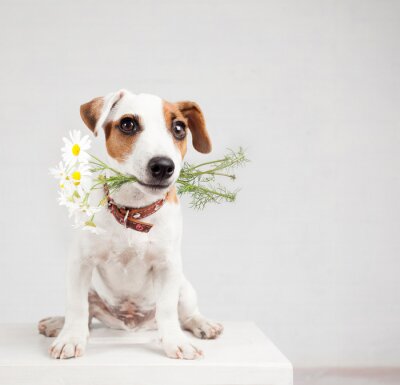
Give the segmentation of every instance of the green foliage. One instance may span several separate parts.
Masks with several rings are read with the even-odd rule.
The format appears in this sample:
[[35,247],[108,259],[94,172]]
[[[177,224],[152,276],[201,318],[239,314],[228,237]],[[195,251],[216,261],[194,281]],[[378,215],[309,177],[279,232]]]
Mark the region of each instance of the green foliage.
[[231,150],[221,159],[207,162],[197,165],[192,165],[186,162],[181,171],[180,176],[177,181],[179,195],[191,195],[191,207],[198,209],[203,209],[206,204],[211,202],[215,203],[232,202],[235,200],[238,190],[231,191],[217,181],[222,178],[227,178],[234,181],[236,177],[232,171],[248,162],[242,147],[236,152]]
[[[137,182],[137,178],[133,176],[124,174],[110,167],[105,163],[95,156],[91,155],[92,159],[90,162],[91,166],[92,166],[90,171],[94,173],[99,173],[95,182],[92,188],[102,188],[106,184],[108,188],[110,193],[114,192],[126,183]],[[104,175],[106,171],[111,171],[112,174],[108,176]]]
[[[207,162],[197,165],[193,165],[185,162],[177,182],[177,191],[179,195],[189,195],[191,198],[191,207],[198,209],[203,209],[206,204],[211,202],[215,203],[232,202],[235,200],[238,190],[231,191],[219,183],[219,179],[226,178],[233,180],[237,179],[234,173],[235,169],[247,163],[248,161],[242,148],[235,152],[231,150],[221,159]],[[93,188],[99,188],[106,184],[111,193],[117,190],[126,183],[138,182],[134,176],[123,174],[112,168],[96,157],[92,156],[93,160],[90,161],[92,172],[99,173]],[[111,175],[106,176],[105,171],[111,171]]]

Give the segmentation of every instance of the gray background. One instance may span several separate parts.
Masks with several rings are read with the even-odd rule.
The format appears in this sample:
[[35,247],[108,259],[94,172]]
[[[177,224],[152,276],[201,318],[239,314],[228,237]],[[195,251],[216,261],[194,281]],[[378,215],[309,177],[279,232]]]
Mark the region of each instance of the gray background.
[[169,100],[192,99],[202,105],[214,144],[214,152],[208,158],[190,151],[187,159],[195,161],[218,157],[229,147],[245,146],[252,161],[239,175],[238,183],[242,188],[237,204],[210,207],[200,213],[192,211],[184,201],[184,269],[197,288],[203,311],[215,319],[254,320],[297,366],[400,366],[400,286],[399,282],[400,154],[399,148],[400,2],[396,1],[159,1],[68,1],[0,1],[0,115],[1,129],[0,152],[1,195],[0,204],[0,322],[36,322],[40,317],[63,313],[65,250],[73,234],[64,208],[56,206],[56,185],[47,169],[58,162],[61,139],[70,129],[85,128],[79,117],[79,104],[119,88],[157,94]]

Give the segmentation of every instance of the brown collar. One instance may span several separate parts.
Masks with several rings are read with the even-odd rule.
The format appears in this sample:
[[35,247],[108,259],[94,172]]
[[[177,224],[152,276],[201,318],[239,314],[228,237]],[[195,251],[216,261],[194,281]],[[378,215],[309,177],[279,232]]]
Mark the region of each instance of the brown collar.
[[163,205],[165,201],[165,197],[149,205],[139,208],[125,207],[117,205],[111,197],[110,197],[106,187],[105,187],[108,203],[108,208],[111,213],[120,224],[126,227],[137,231],[142,232],[148,233],[153,226],[152,224],[146,223],[138,220],[147,217],[153,214],[159,210]]

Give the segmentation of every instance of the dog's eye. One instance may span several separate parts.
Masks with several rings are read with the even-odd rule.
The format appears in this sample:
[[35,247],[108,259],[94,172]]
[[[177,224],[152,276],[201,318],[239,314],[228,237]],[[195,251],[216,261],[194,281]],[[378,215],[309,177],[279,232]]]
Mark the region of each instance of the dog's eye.
[[181,140],[185,138],[186,134],[186,126],[184,122],[180,121],[174,121],[172,126],[172,130],[173,134],[176,139]]
[[136,133],[137,132],[139,128],[138,124],[133,118],[129,117],[125,117],[120,121],[119,128],[121,132],[127,135],[132,135]]

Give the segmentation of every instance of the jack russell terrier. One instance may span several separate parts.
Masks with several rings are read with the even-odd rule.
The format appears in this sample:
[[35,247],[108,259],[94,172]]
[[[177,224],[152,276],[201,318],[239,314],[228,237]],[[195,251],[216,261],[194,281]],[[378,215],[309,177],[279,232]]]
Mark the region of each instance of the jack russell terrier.
[[108,164],[122,172],[136,177],[138,182],[123,185],[118,191],[108,195],[108,209],[96,214],[96,223],[106,231],[99,235],[82,231],[71,249],[67,267],[66,317],[51,317],[40,321],[38,326],[41,334],[56,338],[49,349],[51,357],[62,359],[81,356],[84,352],[89,334],[89,327],[93,317],[109,327],[118,329],[151,328],[157,327],[166,355],[171,358],[196,359],[203,353],[189,341],[181,329],[191,331],[197,338],[212,339],[218,337],[223,329],[221,324],[208,320],[199,312],[195,291],[182,272],[181,250],[182,228],[181,210],[174,185],[180,173],[187,146],[187,129],[191,132],[194,149],[202,153],[210,153],[211,143],[200,108],[196,103],[188,101],[170,103],[156,96],[145,94],[136,95],[124,90],[103,97],[99,97],[81,106],[80,111],[83,121],[96,136],[103,130]]

